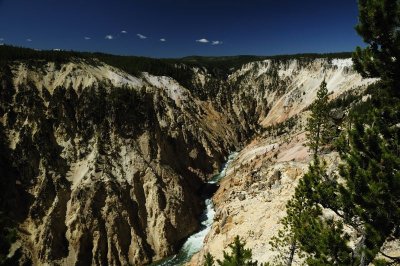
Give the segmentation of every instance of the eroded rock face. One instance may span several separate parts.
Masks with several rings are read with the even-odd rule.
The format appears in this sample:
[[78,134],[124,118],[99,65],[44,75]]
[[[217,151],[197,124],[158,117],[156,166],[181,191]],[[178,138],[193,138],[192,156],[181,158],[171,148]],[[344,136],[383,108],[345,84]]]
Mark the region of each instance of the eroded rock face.
[[[170,77],[155,76],[145,73],[139,78],[99,62],[94,66],[84,61],[70,62],[57,67],[52,62],[38,67],[16,62],[10,66],[11,81],[1,83],[1,122],[10,147],[9,157],[16,169],[16,191],[26,193],[26,205],[21,212],[19,229],[20,263],[30,261],[35,264],[85,265],[142,265],[173,254],[185,238],[198,229],[198,217],[202,210],[200,195],[203,183],[215,173],[229,151],[239,147],[262,127],[283,121],[297,114],[311,103],[317,89],[323,78],[327,80],[329,90],[336,93],[367,84],[345,64],[337,64],[323,60],[311,60],[267,61],[248,63],[224,80],[217,80],[209,75],[206,69],[193,68],[193,85],[198,92],[183,87]],[[234,230],[232,214],[224,204],[234,199],[242,205],[255,199],[248,188],[260,191],[267,187],[276,191],[286,186],[287,168],[276,167],[268,172],[273,178],[265,182],[254,181],[252,174],[244,184],[242,179],[221,186],[216,195],[220,223],[211,234],[228,234],[229,228]],[[246,162],[256,154],[269,154],[279,142],[253,146],[254,150],[245,149],[240,156]],[[293,153],[299,152],[296,146],[281,155],[282,163],[293,159]],[[243,168],[245,176],[257,169]],[[243,187],[245,192],[233,190],[230,186]],[[215,238],[209,235],[207,243],[218,243],[209,241]],[[294,168],[304,169],[302,162]],[[300,172],[290,179],[296,180]]]
[[[258,121],[263,127],[240,152],[227,171],[226,177],[221,181],[219,189],[213,197],[216,213],[211,229],[206,238],[202,250],[192,258],[188,265],[204,265],[204,256],[209,252],[217,259],[223,259],[223,254],[238,234],[246,243],[246,247],[252,249],[253,259],[261,263],[271,262],[276,254],[269,243],[282,226],[279,222],[285,215],[287,202],[292,196],[299,181],[307,170],[311,157],[306,146],[305,126],[309,113],[306,108],[314,101],[316,93],[322,80],[326,80],[331,99],[350,91],[361,91],[374,80],[363,79],[350,68],[352,60],[333,60],[317,60],[290,60],[277,62],[269,60],[247,64],[229,77],[230,82],[238,83],[238,92],[233,100],[238,102],[242,99],[251,106]],[[336,171],[339,163],[339,157],[337,153],[329,151],[323,156],[329,167],[328,171]],[[337,121],[343,118],[343,110],[335,110],[331,117]],[[231,111],[241,117],[240,112],[247,109],[234,109]],[[301,260],[295,261],[295,265],[301,265]]]
[[32,195],[32,201],[27,208],[28,213],[20,224],[21,236],[19,241],[24,255],[20,262],[29,260],[35,264],[52,263],[74,265],[138,265],[147,263],[173,254],[185,238],[199,228],[197,218],[202,210],[200,192],[203,182],[215,172],[227,151],[237,145],[239,138],[222,114],[216,111],[212,105],[192,97],[190,92],[168,77],[156,77],[146,74],[139,79],[103,64],[95,67],[83,62],[63,64],[57,71],[50,62],[39,69],[23,64],[12,65],[13,83],[4,85],[2,91],[10,92],[2,119],[12,152],[10,156],[19,172],[18,182],[20,187]]

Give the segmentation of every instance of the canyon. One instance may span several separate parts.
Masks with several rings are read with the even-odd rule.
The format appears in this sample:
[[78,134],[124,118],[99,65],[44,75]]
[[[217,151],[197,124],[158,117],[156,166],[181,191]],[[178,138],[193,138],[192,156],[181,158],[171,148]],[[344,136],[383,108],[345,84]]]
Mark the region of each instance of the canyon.
[[[203,247],[190,261],[189,265],[202,265],[205,252],[210,252],[218,258],[222,258],[222,252],[236,235],[240,235],[253,250],[253,257],[260,262],[269,261],[275,253],[269,251],[268,243],[279,227],[279,219],[285,214],[285,204],[291,196],[298,181],[307,169],[310,158],[305,142],[304,126],[309,113],[307,109],[314,100],[321,81],[326,80],[331,100],[344,99],[349,95],[362,99],[364,90],[375,79],[364,79],[352,69],[352,61],[349,57],[322,56],[275,58],[249,61],[230,68],[226,75],[218,75],[215,68],[181,62],[173,65],[177,70],[188,74],[190,78],[184,81],[165,75],[157,75],[144,71],[138,74],[131,73],[97,59],[73,58],[63,62],[14,60],[7,63],[0,72],[1,122],[1,139],[5,146],[4,156],[9,164],[1,166],[9,184],[4,190],[11,200],[6,205],[17,224],[18,239],[11,247],[8,257],[14,257],[19,264],[50,265],[146,265],[177,253],[183,242],[200,228],[199,218],[204,208],[204,201],[201,196],[207,188],[206,183],[216,175],[231,152],[239,151],[213,197],[216,213]],[[333,172],[339,163],[338,155],[328,151],[325,156]],[[331,112],[339,122],[345,115],[347,106],[339,106]]]

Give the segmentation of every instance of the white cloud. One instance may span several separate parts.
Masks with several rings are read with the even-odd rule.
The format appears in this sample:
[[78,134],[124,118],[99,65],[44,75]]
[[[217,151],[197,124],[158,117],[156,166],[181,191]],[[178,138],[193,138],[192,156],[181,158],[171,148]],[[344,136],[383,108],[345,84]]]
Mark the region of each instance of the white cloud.
[[28,42],[32,42],[32,39],[28,38],[25,40]]
[[0,38],[0,41],[4,41],[4,38]]
[[220,41],[216,40],[218,41],[212,41],[212,45],[219,45],[223,43],[224,42]]
[[143,34],[138,33],[137,36],[141,39],[147,39],[147,36],[141,35]]
[[111,40],[115,38],[111,35],[107,35],[106,34],[105,39]]
[[161,38],[160,41],[162,42],[166,42],[166,39],[165,38]]
[[208,40],[204,38],[197,40],[196,41],[196,42],[205,43],[209,43],[209,40]]
[[84,39],[86,40],[90,40],[92,38],[85,36]]
[[128,32],[124,30],[121,31],[122,34],[126,34]]

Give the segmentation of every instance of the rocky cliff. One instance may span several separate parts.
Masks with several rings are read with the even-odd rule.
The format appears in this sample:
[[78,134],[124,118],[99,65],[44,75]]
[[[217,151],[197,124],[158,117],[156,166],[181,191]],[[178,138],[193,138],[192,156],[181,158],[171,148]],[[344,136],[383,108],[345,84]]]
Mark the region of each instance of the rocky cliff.
[[[251,247],[257,247],[268,238],[295,183],[305,168],[307,153],[302,146],[301,117],[304,111],[313,100],[320,82],[325,79],[333,98],[370,83],[351,70],[351,59],[302,59],[268,60],[246,63],[221,79],[206,67],[185,67],[191,78],[185,84],[168,76],[157,76],[145,72],[135,76],[97,60],[75,59],[65,63],[13,61],[1,68],[1,141],[6,146],[2,155],[9,164],[1,165],[3,178],[9,186],[7,193],[13,200],[7,203],[8,214],[17,224],[19,238],[13,245],[10,252],[20,263],[74,265],[142,265],[173,254],[185,238],[198,229],[198,217],[202,209],[200,196],[203,184],[217,171],[228,152],[250,143],[241,153],[214,198],[218,213],[204,250],[212,249],[216,255],[230,242],[231,237],[243,231],[250,237],[257,235]],[[265,133],[265,128],[297,116],[298,131],[291,130],[273,138]],[[265,223],[272,223],[272,229],[248,232],[241,228],[255,228],[254,218]],[[246,209],[255,204],[263,210],[252,209],[252,214],[246,214]],[[193,260],[195,265],[201,262],[201,253]]]
[[[246,243],[246,247],[252,250],[254,259],[260,262],[271,262],[276,254],[269,243],[281,228],[280,219],[284,217],[286,212],[285,205],[294,193],[297,183],[307,170],[311,157],[307,148],[305,127],[309,113],[307,109],[314,100],[320,84],[323,80],[327,82],[331,100],[336,100],[337,108],[332,104],[331,116],[338,126],[344,117],[348,107],[345,101],[352,97],[360,98],[367,85],[375,81],[371,79],[363,79],[351,68],[352,64],[351,59],[335,59],[331,60],[317,59],[311,60],[266,61],[250,63],[244,66],[229,77],[230,82],[237,84],[238,92],[236,98],[249,99],[257,120],[261,127],[235,158],[213,199],[216,209],[216,213],[212,227],[206,239],[202,250],[194,256],[188,265],[203,265],[205,253],[209,252],[217,259],[223,259],[223,253],[238,234]],[[328,171],[338,171],[339,157],[337,153],[327,150],[324,157],[329,166]],[[242,109],[232,109],[238,114]],[[300,261],[296,261],[294,265],[301,265]]]
[[213,174],[223,160],[225,154],[238,143],[238,137],[226,117],[217,112],[211,104],[192,97],[190,92],[168,77],[157,77],[145,73],[141,78],[134,77],[102,63],[95,65],[79,60],[56,67],[52,62],[38,66],[22,63],[15,63],[10,66],[9,81],[2,84],[2,93],[7,95],[2,117],[2,122],[10,149],[10,159],[18,172],[14,181],[20,189],[29,193],[29,202],[19,228],[21,238],[16,245],[20,244],[23,258],[37,264],[52,262],[68,265],[143,264],[172,254],[183,240],[198,228],[197,218],[201,211],[200,191],[203,182]]

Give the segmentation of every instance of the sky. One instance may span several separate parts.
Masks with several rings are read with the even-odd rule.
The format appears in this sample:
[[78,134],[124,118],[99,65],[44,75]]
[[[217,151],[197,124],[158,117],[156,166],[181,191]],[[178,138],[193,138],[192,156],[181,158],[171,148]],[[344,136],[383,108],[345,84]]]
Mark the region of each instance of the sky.
[[115,0],[111,1],[101,0],[0,0],[0,43],[39,49],[58,49],[99,52],[126,55],[133,55],[168,58],[194,55],[211,56],[242,55],[266,55],[352,51],[357,46],[363,46],[362,40],[353,29],[358,19],[357,0]]

